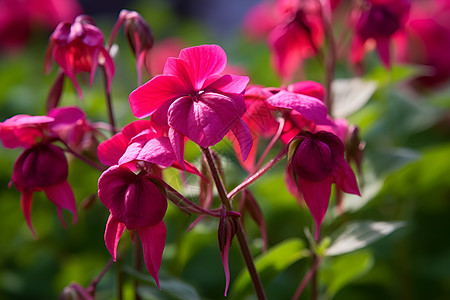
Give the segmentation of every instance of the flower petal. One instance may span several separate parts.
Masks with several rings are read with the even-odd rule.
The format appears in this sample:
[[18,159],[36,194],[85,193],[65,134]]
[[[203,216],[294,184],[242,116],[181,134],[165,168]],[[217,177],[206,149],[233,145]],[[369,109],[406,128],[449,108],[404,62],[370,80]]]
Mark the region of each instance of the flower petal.
[[184,154],[185,142],[184,135],[172,127],[170,127],[168,133],[170,142],[174,151],[175,155],[176,158],[178,162],[183,169],[185,168],[184,161]]
[[327,119],[327,109],[324,103],[318,99],[310,96],[294,93],[288,92],[283,90],[278,93],[268,98],[266,101],[270,104],[276,107],[293,109],[301,114],[306,118],[312,121],[317,124],[328,124],[329,122]]
[[26,191],[28,190],[21,192],[21,197],[20,201],[21,207],[23,213],[27,224],[33,235],[36,240],[37,236],[31,222],[31,209],[32,205],[33,191]]
[[126,225],[127,229],[133,229],[140,227],[152,226],[160,222],[164,216],[167,209],[167,202],[164,195],[161,192],[152,182],[139,174],[137,175],[126,167],[122,166],[113,166],[103,173],[99,179],[98,184],[98,194],[101,201],[110,211],[113,216]]
[[167,230],[165,225],[163,221],[153,226],[147,227],[138,227],[137,230],[142,243],[143,251],[144,255],[144,259],[147,269],[152,277],[154,278],[158,288],[160,288],[159,279],[159,275],[158,275],[161,264],[163,252],[164,250]]
[[219,45],[202,45],[200,46],[192,47],[181,50],[179,57],[182,60],[186,62],[186,67],[190,77],[193,86],[196,91],[198,91],[202,89],[204,83],[208,76],[220,73],[225,69],[227,59],[225,51]]
[[[69,211],[73,214],[73,220],[72,224],[75,224],[77,220],[77,216],[76,203],[74,195],[70,186],[68,182],[66,181],[56,185],[45,187],[44,190],[49,200],[53,202],[57,207],[58,210],[65,209]],[[59,213],[60,220],[63,225],[65,224],[63,219],[61,213]]]
[[120,239],[125,229],[125,224],[124,224],[120,222],[110,214],[108,219],[107,222],[104,235],[105,244],[113,259],[113,261],[116,261],[117,257],[117,247]]
[[225,93],[234,93],[239,94],[243,92],[247,85],[250,79],[246,76],[231,75],[227,74],[222,76],[208,85],[205,89],[206,90],[213,90],[215,89]]
[[177,77],[162,75],[158,75],[132,92],[129,97],[130,106],[133,113],[137,118],[143,118],[149,116],[164,103],[175,99],[186,94],[190,91],[186,91],[180,88],[184,84]]
[[240,121],[235,123],[237,124],[231,129],[239,144],[241,157],[242,157],[242,162],[246,160],[252,148],[253,144],[253,138],[251,133],[246,123],[241,119],[238,120]]
[[128,139],[121,133],[117,133],[109,139],[99,144],[97,151],[97,155],[101,163],[108,166],[112,166],[117,165],[120,159],[127,149],[129,143],[129,139]]
[[344,191],[344,192],[361,196],[356,179],[355,175],[352,169],[346,160],[343,157],[335,161],[337,165],[335,169],[335,178],[336,186]]
[[133,160],[146,161],[152,163],[158,164],[164,167],[169,167],[176,159],[175,154],[171,145],[168,137],[163,137],[149,138],[144,135],[140,135],[135,138],[131,142],[123,156],[119,159],[119,164],[124,164]]
[[168,113],[168,121],[169,125],[202,147],[208,147],[216,144],[222,140],[222,139],[235,124],[240,117],[239,112],[232,98],[224,95],[209,92],[202,94],[200,100],[196,101],[191,97],[184,97],[177,100],[170,106]]
[[331,191],[331,187],[333,180],[333,176],[329,176],[321,181],[314,182],[298,177],[298,188],[302,193],[305,201],[314,219],[316,226],[315,239],[318,240],[320,233],[320,228],[328,208]]

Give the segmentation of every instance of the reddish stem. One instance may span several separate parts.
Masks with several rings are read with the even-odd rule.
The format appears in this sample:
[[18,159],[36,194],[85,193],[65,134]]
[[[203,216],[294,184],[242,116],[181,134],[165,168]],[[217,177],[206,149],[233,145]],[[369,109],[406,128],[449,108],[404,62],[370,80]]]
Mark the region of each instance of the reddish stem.
[[312,279],[313,279],[313,284],[312,299],[317,299],[317,285],[316,276],[314,276],[321,262],[321,259],[314,255],[314,262],[312,266],[308,272],[304,277],[291,300],[298,300],[301,295],[308,282]]
[[286,145],[278,154],[263,167],[245,180],[230,192],[227,196],[228,199],[232,199],[239,191],[245,188],[251,184],[263,175],[282,159],[287,153],[290,145]]
[[[248,243],[245,232],[241,223],[240,218],[237,223],[237,227],[236,236],[237,236],[241,252],[251,278],[258,300],[265,300],[266,298],[265,294],[259,275],[256,270],[251,252]],[[222,203],[225,207],[228,212],[234,211],[232,204],[230,200],[227,196],[227,192],[214,162],[210,149],[201,147],[204,154],[214,180],[220,199]]]

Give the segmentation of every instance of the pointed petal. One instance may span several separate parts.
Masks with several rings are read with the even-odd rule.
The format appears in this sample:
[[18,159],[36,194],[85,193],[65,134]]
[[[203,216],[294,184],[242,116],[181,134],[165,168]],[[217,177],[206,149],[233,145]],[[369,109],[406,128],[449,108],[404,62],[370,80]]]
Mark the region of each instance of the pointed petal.
[[107,222],[104,235],[105,244],[112,257],[115,262],[117,258],[117,247],[120,239],[125,229],[126,228],[124,224],[120,222],[110,214],[108,219]]
[[162,75],[158,75],[132,92],[129,97],[130,106],[133,113],[137,118],[141,118],[148,117],[166,101],[170,101],[187,94],[190,91],[186,91],[180,88],[183,84],[177,77]]
[[175,156],[178,162],[183,169],[185,168],[184,161],[184,147],[185,149],[184,135],[172,127],[170,127],[168,134],[169,135],[169,139],[175,154]]
[[112,166],[100,176],[98,183],[98,193],[100,201],[108,208],[113,216],[119,221],[124,223],[129,230],[141,227],[152,226],[160,222],[164,216],[167,209],[167,202],[165,197],[155,184],[146,178],[136,174],[126,167],[122,166]]
[[100,144],[97,149],[97,155],[101,163],[105,165],[110,166],[117,165],[121,157],[125,152],[129,144],[129,140],[121,133],[117,133],[109,139],[101,143]]
[[152,277],[154,278],[158,288],[160,288],[159,279],[159,275],[158,275],[161,264],[163,252],[164,250],[167,230],[165,225],[163,221],[162,221],[154,226],[148,227],[141,227],[137,228],[138,233],[142,243],[143,251],[144,255],[144,259],[147,269]]
[[71,188],[67,181],[64,181],[63,183],[43,188],[49,200],[53,202],[57,206],[58,214],[62,224],[64,225],[64,221],[61,214],[60,210],[65,209],[69,211],[73,214],[73,220],[72,224],[75,224],[77,220],[76,202]]
[[242,162],[246,160],[252,148],[253,144],[253,138],[251,133],[246,123],[241,119],[239,119],[239,123],[238,121],[235,126],[231,129],[239,144],[241,157],[242,157]]
[[147,120],[139,120],[132,122],[125,126],[122,130],[122,134],[129,140],[130,140],[134,137],[140,133],[145,130],[149,130],[154,131],[156,132],[153,127],[151,121]]
[[316,227],[315,239],[318,240],[320,233],[320,227],[322,223],[329,205],[329,201],[331,193],[331,187],[333,180],[332,176],[329,176],[323,180],[315,182],[306,180],[300,177],[298,179],[298,184],[299,190],[303,193],[304,199],[315,221]]
[[32,202],[33,192],[31,191],[23,191],[21,194],[21,200],[20,202],[22,211],[24,215],[27,224],[32,233],[34,238],[37,239],[37,236],[31,222],[31,212]]
[[379,57],[380,57],[381,61],[385,66],[386,68],[390,69],[391,66],[390,61],[390,41],[389,37],[378,37],[376,40],[376,45]]
[[192,47],[181,50],[179,58],[186,62],[186,68],[189,74],[193,86],[196,91],[198,91],[202,89],[204,83],[208,76],[215,74],[221,73],[224,69],[226,65],[227,59],[225,51],[219,45],[204,45],[200,46]]
[[341,158],[336,161],[337,166],[335,172],[334,170],[336,186],[344,191],[344,192],[361,196],[356,179],[355,175],[352,169],[348,163],[344,158]]
[[294,93],[288,92],[283,90],[278,93],[268,98],[266,101],[273,106],[283,108],[287,108],[292,109],[298,112],[303,116],[317,124],[328,124],[327,115],[327,109],[324,103],[318,99],[310,96]]
[[104,68],[106,75],[107,87],[107,91],[111,93],[111,86],[115,71],[115,67],[114,62],[108,52],[102,46],[101,51],[101,55],[103,56],[104,62],[102,63],[102,67]]
[[355,64],[359,63],[363,59],[365,52],[364,46],[365,42],[366,41],[362,39],[357,35],[356,34],[353,38],[351,43],[350,60],[353,64]]

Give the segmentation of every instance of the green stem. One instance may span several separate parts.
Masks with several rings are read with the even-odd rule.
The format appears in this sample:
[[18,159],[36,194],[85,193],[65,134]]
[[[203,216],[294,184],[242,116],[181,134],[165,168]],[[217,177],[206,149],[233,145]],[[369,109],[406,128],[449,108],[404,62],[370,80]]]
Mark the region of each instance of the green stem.
[[[265,300],[266,298],[264,290],[260,279],[255,267],[253,259],[248,243],[245,232],[242,225],[240,219],[237,223],[238,227],[236,234],[239,244],[241,252],[251,278],[258,300]],[[225,207],[227,211],[233,211],[233,207],[231,201],[227,196],[227,192],[214,162],[210,149],[201,147],[204,154],[214,180],[220,199],[222,203]]]

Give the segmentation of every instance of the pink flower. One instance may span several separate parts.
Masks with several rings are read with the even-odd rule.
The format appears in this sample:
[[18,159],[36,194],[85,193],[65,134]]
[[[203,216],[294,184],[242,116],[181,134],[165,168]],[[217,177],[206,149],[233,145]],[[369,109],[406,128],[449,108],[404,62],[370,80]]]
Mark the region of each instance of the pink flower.
[[315,0],[298,1],[294,0],[278,0],[275,6],[266,2],[262,2],[249,12],[244,25],[247,32],[252,36],[257,37],[269,32],[268,39],[268,43],[272,56],[272,62],[275,69],[284,81],[289,81],[305,59],[315,56],[319,48],[323,42],[323,28],[320,7]]
[[403,62],[429,66],[428,72],[414,79],[412,83],[417,87],[422,88],[426,87],[429,88],[443,87],[450,77],[450,58],[448,54],[448,50],[450,46],[450,1],[446,0],[439,1],[414,1],[411,10],[410,19],[406,26],[406,36],[404,40],[398,39],[396,40],[399,50],[399,60]]
[[242,119],[248,124],[254,140],[254,145],[250,152],[248,160],[242,164],[249,173],[253,171],[258,142],[261,137],[268,138],[272,137],[277,131],[279,126],[279,122],[274,115],[275,114],[284,119],[284,123],[281,134],[281,140],[286,144],[303,129],[312,130],[316,124],[329,124],[327,117],[327,109],[325,105],[322,101],[324,97],[324,90],[321,84],[311,81],[302,81],[290,85],[285,88],[266,88],[258,86],[250,86],[245,93],[245,98],[247,110]]
[[226,65],[226,55],[223,49],[216,45],[203,45],[184,49],[180,53],[179,58],[169,58],[166,63],[163,74],[157,76],[131,93],[129,98],[132,111],[136,117],[141,118],[152,116],[152,121],[160,126],[168,128],[168,136],[179,162],[183,163],[184,143],[185,136],[203,148],[217,144],[231,130],[239,142],[244,161],[252,145],[251,135],[247,126],[241,118],[246,109],[244,99],[243,92],[249,80],[249,77],[232,75],[220,75]]
[[[142,79],[142,67],[148,67],[148,62],[149,52],[153,45],[154,39],[153,34],[149,25],[141,15],[135,11],[129,11],[124,9],[119,13],[119,18],[113,29],[110,39],[110,47],[119,28],[124,24],[125,33],[130,46],[136,58],[136,68],[138,75],[138,85],[141,85]],[[146,71],[150,74],[149,70]]]
[[104,236],[106,246],[115,261],[117,257],[117,245],[125,229],[132,230],[136,229],[142,243],[145,263],[147,268],[159,287],[159,278],[158,274],[161,264],[165,244],[166,232],[166,228],[163,220],[167,207],[167,203],[165,195],[159,189],[154,177],[143,172],[136,174],[124,166],[112,166],[99,177],[98,188],[99,200],[109,209],[110,213],[107,223]]
[[355,31],[352,42],[350,59],[352,63],[358,63],[364,58],[366,42],[370,40],[375,40],[378,54],[382,62],[386,67],[390,67],[390,42],[393,35],[403,30],[408,17],[410,6],[410,0],[365,0],[361,6],[360,10],[354,12],[354,21]]
[[108,52],[104,47],[104,38],[102,32],[94,24],[93,20],[89,17],[85,15],[79,15],[73,23],[64,22],[59,24],[51,36],[46,55],[45,64],[46,71],[49,72],[51,65],[51,56],[62,69],[65,75],[70,78],[81,100],[82,94],[81,89],[75,77],[75,75],[81,72],[86,72],[90,73],[90,84],[92,85],[97,66],[100,65],[104,68],[107,78],[107,89],[110,91],[112,79],[115,71],[114,63]]
[[61,134],[80,119],[84,118],[83,112],[74,106],[51,110],[48,116],[40,116],[18,115],[0,123],[0,138],[5,148],[21,147],[25,149],[15,163],[11,182],[21,194],[21,207],[28,225],[34,236],[36,237],[31,221],[31,211],[33,192],[44,191],[49,199],[57,206],[57,212],[62,224],[66,226],[62,216],[62,209],[68,209],[73,215],[73,223],[76,223],[77,216],[75,199],[70,186],[67,181],[68,171],[68,166],[66,158],[62,149],[50,143],[61,138]]
[[290,165],[296,177],[297,185],[299,190],[303,195],[305,201],[310,210],[316,224],[316,231],[315,236],[316,240],[319,238],[320,228],[327,210],[331,193],[331,186],[334,182],[338,188],[347,193],[360,195],[359,189],[353,172],[344,157],[344,144],[337,136],[332,133],[324,131],[313,133],[303,131],[291,143],[290,156],[289,154]]
[[[160,168],[166,168],[170,166],[180,169],[184,169],[176,160],[175,153],[168,138],[159,126],[147,120],[139,120],[131,123],[124,127],[121,132],[114,135],[114,136],[100,144],[97,149],[97,154],[101,163],[108,166],[121,165],[125,165],[132,170],[138,170],[144,168],[153,170],[156,173],[160,173]],[[185,171],[201,176],[199,172],[194,165],[184,160]]]
[[76,0],[2,0],[0,3],[0,50],[7,50],[13,52],[19,48],[23,47],[32,32],[37,28],[47,28],[53,30],[56,25],[60,22],[67,21],[71,21],[81,12],[81,8]]

